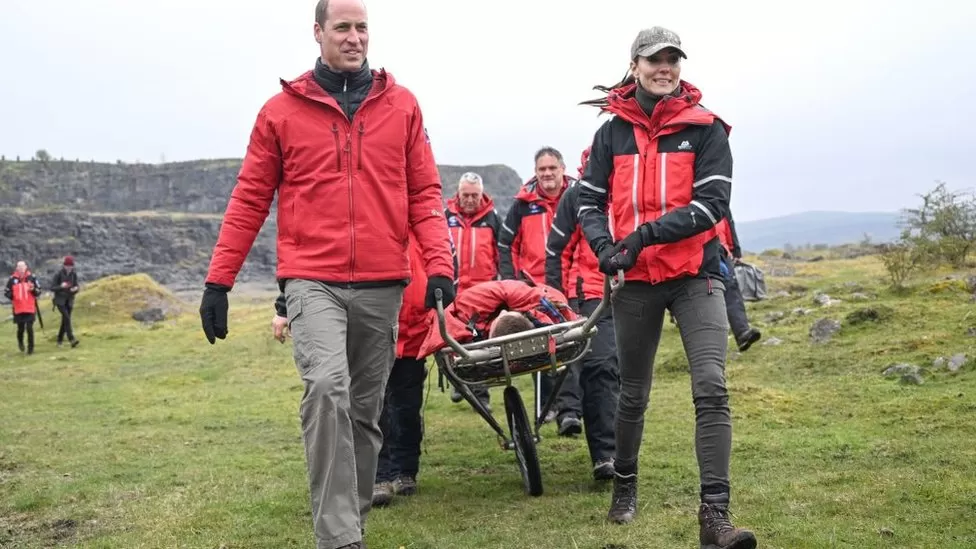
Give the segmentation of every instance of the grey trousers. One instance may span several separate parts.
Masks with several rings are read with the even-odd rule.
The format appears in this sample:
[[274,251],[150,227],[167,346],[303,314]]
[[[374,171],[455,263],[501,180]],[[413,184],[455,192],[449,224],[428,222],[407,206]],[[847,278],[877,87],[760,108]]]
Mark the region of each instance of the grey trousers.
[[307,464],[313,524],[318,549],[334,549],[359,541],[371,504],[372,490],[382,438],[379,422],[387,382],[395,358],[398,318],[403,292],[403,286],[357,289],[345,288],[307,280],[288,280],[285,287],[288,320],[294,343],[294,359],[305,388],[300,407],[300,413]]
[[689,363],[696,418],[695,443],[702,493],[728,492],[731,443],[731,421],[724,373],[728,327],[724,298],[725,285],[720,281],[712,279],[685,278],[654,285],[638,282],[627,282],[614,298],[613,309],[621,386],[616,419],[616,472],[621,475],[636,474],[646,412],[652,382],[654,361],[660,338],[666,310],[670,310],[676,321]]

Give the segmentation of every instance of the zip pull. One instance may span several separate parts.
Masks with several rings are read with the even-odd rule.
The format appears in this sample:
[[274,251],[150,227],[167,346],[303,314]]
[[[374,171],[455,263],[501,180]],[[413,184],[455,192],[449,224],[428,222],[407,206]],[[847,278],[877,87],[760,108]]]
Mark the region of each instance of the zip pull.
[[708,295],[712,295],[713,293],[712,281],[711,278],[706,278],[707,287],[707,291]]

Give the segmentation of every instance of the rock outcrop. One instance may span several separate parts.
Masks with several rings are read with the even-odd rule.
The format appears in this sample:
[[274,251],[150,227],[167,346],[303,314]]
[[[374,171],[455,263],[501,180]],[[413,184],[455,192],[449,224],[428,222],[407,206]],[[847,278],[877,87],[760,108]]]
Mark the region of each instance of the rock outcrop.
[[[174,288],[199,288],[204,278],[226,205],[242,162],[238,158],[161,164],[114,164],[52,160],[45,161],[16,161],[0,159],[0,269],[12,269],[17,260],[26,259],[35,273],[43,279],[56,273],[63,255],[75,255],[81,275],[88,280],[109,275],[145,272],[161,283]],[[488,192],[496,197],[499,213],[505,215],[521,182],[517,172],[504,165],[481,166],[438,166],[447,198],[454,194],[460,174],[472,170],[482,175]],[[276,262],[275,203],[257,238],[239,277],[240,282],[273,280]]]

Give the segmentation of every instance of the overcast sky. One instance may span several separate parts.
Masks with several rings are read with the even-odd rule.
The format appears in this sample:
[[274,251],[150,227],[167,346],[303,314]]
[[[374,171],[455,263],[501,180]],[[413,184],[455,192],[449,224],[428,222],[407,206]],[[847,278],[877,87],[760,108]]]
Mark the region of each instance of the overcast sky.
[[[439,164],[508,164],[525,179],[531,176],[533,151],[546,144],[562,149],[572,174],[598,123],[595,109],[576,104],[593,96],[592,85],[616,83],[625,72],[632,38],[640,28],[663,24],[680,34],[688,56],[681,76],[703,90],[703,103],[731,123],[735,173],[732,213],[740,221],[816,209],[859,211],[893,210],[916,203],[915,195],[944,179],[952,188],[975,187],[976,123],[976,3],[951,0],[768,2],[661,2],[613,0],[574,3],[566,0],[494,0],[489,2],[369,0],[371,66],[384,67],[418,96]],[[41,147],[56,157],[151,162],[242,156],[253,119],[263,102],[280,89],[278,77],[289,79],[312,67],[318,54],[312,31],[315,0],[173,0],[138,2],[131,0],[0,0],[0,62],[4,75],[0,91],[0,155],[29,157]]]

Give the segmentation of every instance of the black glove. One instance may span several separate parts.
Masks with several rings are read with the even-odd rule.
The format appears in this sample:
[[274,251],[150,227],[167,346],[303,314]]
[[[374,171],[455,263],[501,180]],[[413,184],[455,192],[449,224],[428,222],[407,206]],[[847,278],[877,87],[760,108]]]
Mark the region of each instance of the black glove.
[[215,344],[215,338],[224,339],[228,332],[228,302],[227,293],[231,288],[222,285],[207,283],[204,291],[200,308],[200,312],[204,333],[211,344]]
[[610,258],[610,262],[614,264],[618,268],[626,272],[635,266],[638,257],[640,253],[646,245],[647,236],[646,231],[646,225],[641,225],[639,228],[628,235],[614,246],[616,253]]
[[277,316],[283,317],[287,317],[287,304],[286,298],[284,293],[280,293],[276,299],[274,305]]
[[434,276],[428,278],[426,294],[426,301],[425,306],[429,309],[436,309],[436,303],[435,290],[438,289],[442,290],[442,300],[444,308],[451,304],[455,297],[454,282],[449,278],[441,276]]
[[615,258],[619,250],[619,244],[613,244],[607,243],[601,247],[597,253],[599,270],[604,274],[612,276],[617,274],[618,268],[616,265]]

